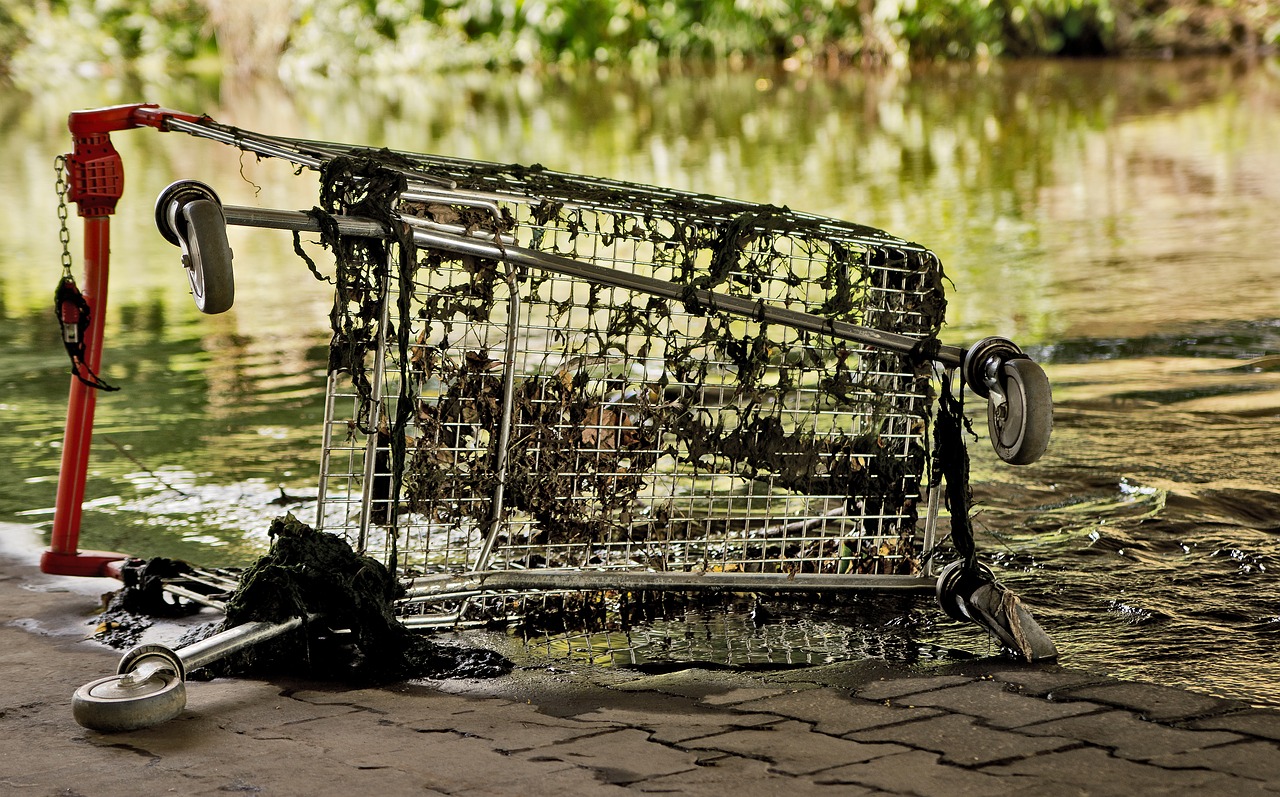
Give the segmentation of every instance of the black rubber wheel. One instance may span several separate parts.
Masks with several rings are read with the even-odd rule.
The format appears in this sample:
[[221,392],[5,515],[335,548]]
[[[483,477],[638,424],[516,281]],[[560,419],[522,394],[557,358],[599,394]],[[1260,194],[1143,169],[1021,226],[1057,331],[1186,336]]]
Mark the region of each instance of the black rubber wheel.
[[988,425],[993,447],[1002,460],[1011,464],[1023,465],[1035,462],[1045,453],[1052,431],[1052,398],[1050,384],[1042,368],[1032,360],[1023,357],[1007,360],[1001,367],[999,374],[1001,386],[1006,400],[1001,404],[988,400]]
[[964,561],[957,561],[949,564],[939,573],[935,587],[935,597],[940,607],[949,618],[959,621],[970,621],[959,601],[958,583],[963,570]]
[[229,310],[234,300],[234,279],[231,252],[227,239],[225,218],[220,207],[210,200],[198,200],[186,204],[182,210],[187,222],[185,233],[188,241],[187,250],[191,253],[183,257],[197,309],[206,314],[217,314]]
[[201,199],[205,199],[221,205],[220,200],[212,188],[203,183],[192,180],[179,180],[169,185],[159,194],[155,207],[155,218],[158,230],[167,241],[175,246],[181,246],[181,239],[186,230],[186,221],[179,211],[185,204]]
[[973,622],[973,618],[969,615],[965,600],[979,585],[996,581],[993,572],[984,564],[979,563],[974,571],[966,571],[964,560],[957,560],[945,566],[939,573],[935,586],[935,597],[940,607],[949,618],[964,622]]
[[967,349],[962,362],[962,374],[966,383],[974,393],[983,398],[989,397],[989,389],[986,380],[988,365],[993,362],[1001,362],[1017,357],[1024,356],[1020,348],[1010,340],[1001,337],[991,336],[980,340]]

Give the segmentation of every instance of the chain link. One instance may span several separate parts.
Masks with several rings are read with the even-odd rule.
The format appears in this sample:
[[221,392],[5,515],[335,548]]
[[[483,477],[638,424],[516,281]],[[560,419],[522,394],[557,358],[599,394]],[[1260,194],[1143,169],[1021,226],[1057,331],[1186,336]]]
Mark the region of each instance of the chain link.
[[57,155],[55,159],[55,172],[56,176],[55,189],[58,195],[59,201],[57,212],[60,225],[59,237],[62,248],[62,263],[64,276],[72,276],[72,260],[70,252],[70,235],[67,221],[69,216],[67,200],[68,184],[65,178],[66,172],[66,155]]

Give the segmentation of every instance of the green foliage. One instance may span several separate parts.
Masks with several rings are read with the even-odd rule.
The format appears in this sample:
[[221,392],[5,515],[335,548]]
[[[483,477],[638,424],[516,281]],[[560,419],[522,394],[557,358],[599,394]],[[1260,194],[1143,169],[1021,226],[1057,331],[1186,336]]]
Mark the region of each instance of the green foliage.
[[1115,13],[1116,47],[1122,51],[1177,53],[1202,52],[1251,51],[1280,48],[1280,4],[1271,0],[1113,0]]
[[901,38],[910,43],[912,50],[926,57],[967,58],[989,54],[1040,55],[1078,54],[1103,54],[1110,51],[1113,41],[1114,17],[1110,0],[989,0],[985,2],[955,2],[951,0],[908,0],[897,18]]
[[9,57],[0,66],[20,77],[29,87],[55,85],[60,80],[134,72],[160,79],[180,64],[192,61],[209,47],[203,7],[195,0],[0,0],[0,51]]
[[0,65],[35,86],[70,76],[111,74],[127,68],[146,76],[164,76],[225,40],[222,55],[242,71],[277,72],[296,86],[339,77],[381,77],[474,67],[523,67],[548,64],[609,63],[651,66],[667,59],[782,60],[794,66],[810,63],[904,63],[911,60],[983,58],[988,56],[1099,55],[1138,51],[1213,52],[1274,48],[1280,44],[1280,9],[1270,0],[847,0],[302,0],[279,7],[280,45],[250,55],[267,63],[244,64],[231,40],[255,31],[258,3],[214,4],[207,0],[0,0]]
[[[23,31],[14,16],[12,6],[17,5],[11,0],[0,0],[0,53],[10,54],[15,52],[23,41]],[[5,57],[0,56],[0,77],[7,73],[9,65]]]
[[857,12],[847,4],[831,0],[800,2],[793,0],[685,0],[681,2],[645,2],[638,0],[490,0],[481,3],[469,0],[431,0],[423,11],[438,25],[458,30],[474,42],[513,43],[515,56],[549,62],[640,60],[675,58],[723,58],[733,56],[786,57],[805,45],[817,50],[826,43],[840,42],[848,32],[857,30]]

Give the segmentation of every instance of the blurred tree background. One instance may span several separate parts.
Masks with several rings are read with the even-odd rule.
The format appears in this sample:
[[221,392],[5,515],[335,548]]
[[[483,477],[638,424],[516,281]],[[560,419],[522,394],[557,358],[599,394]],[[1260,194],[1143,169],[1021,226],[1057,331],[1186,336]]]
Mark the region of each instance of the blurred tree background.
[[899,68],[918,61],[1053,56],[1157,56],[1274,52],[1280,43],[1280,4],[1267,0],[254,0],[0,0],[0,72],[19,86],[35,88],[67,79],[129,74],[155,79],[180,73],[278,76],[287,84],[474,68],[567,69],[584,65],[652,68],[693,59],[739,66],[768,60],[789,69],[859,67]]

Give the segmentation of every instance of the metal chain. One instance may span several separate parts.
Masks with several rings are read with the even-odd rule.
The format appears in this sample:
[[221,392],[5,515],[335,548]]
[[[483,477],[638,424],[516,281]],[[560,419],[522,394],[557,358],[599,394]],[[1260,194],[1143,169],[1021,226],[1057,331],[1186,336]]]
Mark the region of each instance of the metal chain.
[[57,155],[55,159],[55,172],[56,176],[55,189],[58,195],[59,201],[57,212],[60,225],[59,237],[62,248],[62,262],[64,277],[70,277],[72,273],[72,261],[70,251],[70,235],[67,221],[69,215],[67,202],[68,184],[65,178],[66,170],[66,155]]

